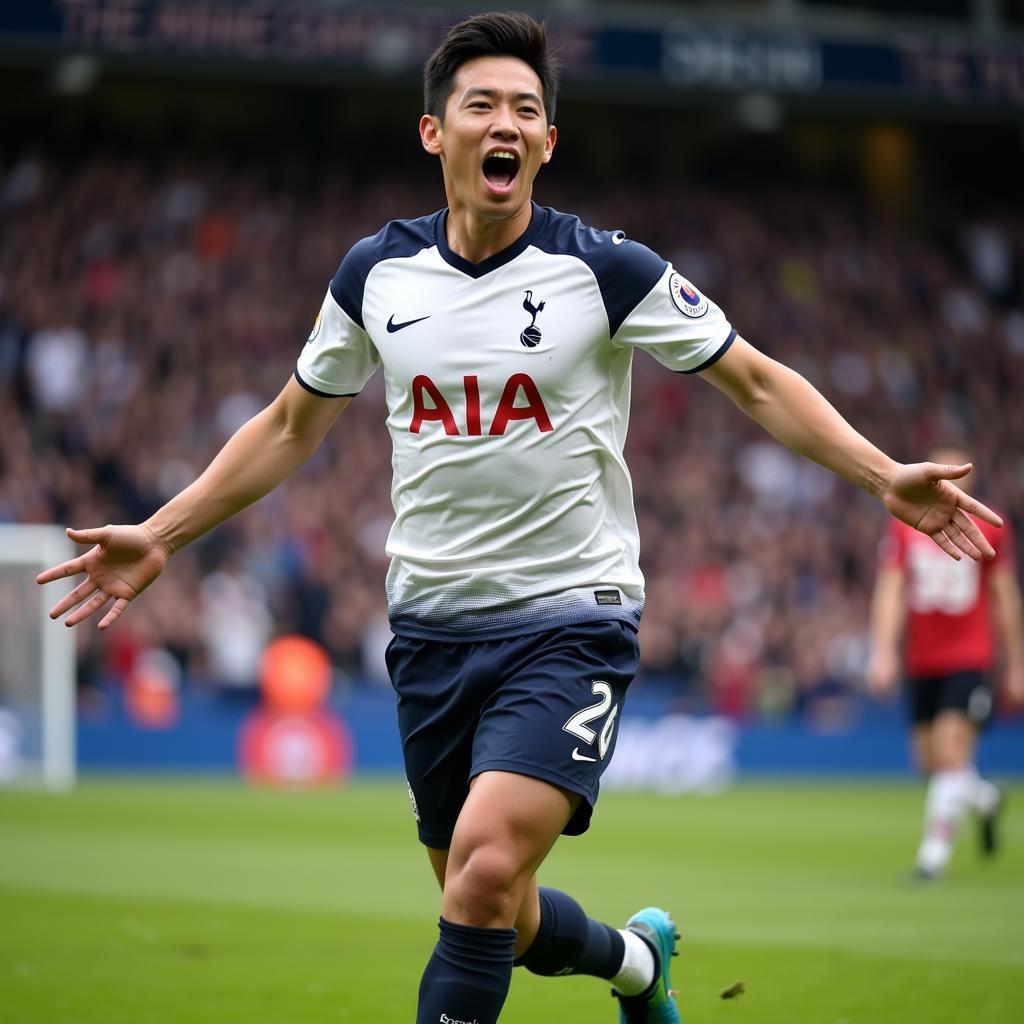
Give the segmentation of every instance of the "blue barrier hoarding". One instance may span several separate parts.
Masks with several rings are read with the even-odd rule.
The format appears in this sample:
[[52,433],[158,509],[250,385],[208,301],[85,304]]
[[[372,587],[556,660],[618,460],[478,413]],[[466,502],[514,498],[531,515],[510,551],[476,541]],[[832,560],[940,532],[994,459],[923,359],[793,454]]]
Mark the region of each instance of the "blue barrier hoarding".
[[[902,775],[911,772],[902,709],[867,705],[842,728],[816,730],[793,718],[773,724],[734,722],[721,717],[674,714],[670,704],[653,697],[634,700],[632,711],[622,717],[615,754],[605,780],[609,786],[676,792],[690,790],[713,791],[731,783],[735,777],[785,775],[818,777]],[[78,726],[79,767],[84,771],[134,771],[219,772],[236,770],[238,740],[242,722],[255,705],[236,696],[226,697],[211,693],[187,693],[182,698],[180,716],[167,728],[142,728],[133,722],[118,690],[110,690],[100,709],[81,714]],[[385,691],[357,691],[343,701],[333,702],[332,711],[341,716],[353,738],[355,773],[401,773],[402,763],[392,695]],[[996,776],[1024,776],[1024,721],[1019,717],[998,722],[984,736],[980,747],[982,768]]]

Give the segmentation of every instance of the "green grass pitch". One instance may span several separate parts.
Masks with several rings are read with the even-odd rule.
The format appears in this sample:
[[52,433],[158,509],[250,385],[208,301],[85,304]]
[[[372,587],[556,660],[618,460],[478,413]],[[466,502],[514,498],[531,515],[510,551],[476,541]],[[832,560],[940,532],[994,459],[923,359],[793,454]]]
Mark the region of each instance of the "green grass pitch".
[[[88,781],[69,797],[0,792],[0,1018],[7,1024],[341,1024],[352,1022],[413,1023],[418,979],[434,940],[438,900],[425,858],[417,846],[403,784],[383,781],[312,794],[259,793],[228,782]],[[560,841],[543,874],[545,882],[573,891],[592,915],[617,923],[653,901],[672,909],[685,937],[675,974],[685,1024],[975,1024],[1024,1021],[1024,788],[1010,793],[1005,850],[995,863],[979,862],[972,827],[964,830],[951,875],[942,885],[914,888],[904,880],[916,842],[922,792],[915,786],[747,784],[716,798],[604,795],[589,835]],[[605,983],[589,978],[540,979],[517,970],[502,1023],[614,1024],[617,1010]],[[747,993],[725,1002],[718,993],[740,980]]]

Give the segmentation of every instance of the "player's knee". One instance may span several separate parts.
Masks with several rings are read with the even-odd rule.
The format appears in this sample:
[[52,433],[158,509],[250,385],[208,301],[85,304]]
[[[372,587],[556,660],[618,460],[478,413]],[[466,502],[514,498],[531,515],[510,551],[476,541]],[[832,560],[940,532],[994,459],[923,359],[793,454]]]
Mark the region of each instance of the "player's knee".
[[947,720],[934,730],[931,746],[932,771],[959,771],[969,766],[973,757],[973,731],[969,723],[965,722]]
[[444,891],[446,914],[453,913],[456,919],[465,918],[463,922],[485,927],[514,920],[522,897],[522,889],[528,878],[512,852],[496,844],[487,844],[473,850],[456,870],[449,869]]
[[970,766],[971,760],[969,750],[965,749],[963,745],[953,743],[939,746],[933,751],[932,768],[933,772],[953,772],[962,770]]

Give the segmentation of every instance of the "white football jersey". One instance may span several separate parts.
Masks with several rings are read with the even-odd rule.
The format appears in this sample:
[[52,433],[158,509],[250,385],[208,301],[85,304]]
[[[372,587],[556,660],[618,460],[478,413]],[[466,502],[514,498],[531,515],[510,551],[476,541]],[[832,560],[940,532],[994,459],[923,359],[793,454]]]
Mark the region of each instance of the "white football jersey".
[[378,366],[383,367],[393,454],[392,498],[396,517],[388,541],[387,597],[393,630],[405,636],[454,640],[493,639],[611,617],[637,624],[645,601],[630,477],[624,461],[633,349],[642,348],[675,372],[703,370],[723,354],[736,336],[720,309],[650,250],[621,234],[587,228],[577,218],[534,205],[530,227],[512,246],[477,265],[465,260],[447,247],[444,210],[422,219],[392,222],[352,248],[332,281],[295,372],[299,383],[317,395],[346,396],[358,393]]

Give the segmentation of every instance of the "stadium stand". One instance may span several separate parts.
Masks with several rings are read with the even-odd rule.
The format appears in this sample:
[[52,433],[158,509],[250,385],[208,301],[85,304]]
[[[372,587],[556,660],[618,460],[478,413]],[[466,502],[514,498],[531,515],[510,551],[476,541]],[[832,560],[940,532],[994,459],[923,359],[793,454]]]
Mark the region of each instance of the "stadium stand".
[[[326,174],[313,189],[282,189],[267,169],[189,158],[157,165],[102,152],[63,164],[25,152],[6,156],[0,183],[0,521],[93,523],[142,517],[205,466],[227,435],[284,384],[336,262],[351,243],[390,217],[429,211],[440,204],[439,183],[364,182]],[[682,203],[673,185],[595,193],[557,181],[539,188],[541,202],[578,210],[592,223],[621,227],[665,255],[720,303],[743,334],[810,377],[871,438],[900,458],[918,458],[934,438],[964,432],[973,438],[991,501],[1018,517],[1024,508],[1024,411],[1014,397],[1024,389],[1024,219],[1018,209],[994,207],[965,218],[955,235],[927,235],[856,203],[843,191],[793,194],[777,187],[689,188]],[[635,365],[634,409],[627,453],[634,476],[649,592],[642,685],[671,687],[683,705],[741,716],[783,716],[859,693],[868,601],[881,518],[872,502],[773,445],[700,381],[675,378],[642,356]],[[299,631],[324,643],[338,666],[356,679],[374,679],[386,630],[382,586],[390,472],[381,384],[376,379],[350,408],[311,464],[282,490],[175,559],[159,590],[140,601],[108,639],[79,630],[83,686],[125,671],[140,648],[157,644],[173,651],[194,686],[250,686],[259,649],[274,632]]]

